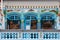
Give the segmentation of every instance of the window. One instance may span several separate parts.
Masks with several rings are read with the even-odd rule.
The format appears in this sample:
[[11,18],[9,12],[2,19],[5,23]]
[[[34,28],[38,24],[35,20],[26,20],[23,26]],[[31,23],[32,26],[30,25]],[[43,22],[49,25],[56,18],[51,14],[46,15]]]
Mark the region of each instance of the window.
[[44,16],[43,15],[42,20],[46,20],[46,16]]
[[17,18],[17,20],[21,19],[17,16],[15,16],[15,21]]
[[32,16],[31,19],[33,19],[33,20],[37,18],[34,16]]
[[52,14],[46,14],[46,15],[41,17],[41,28],[44,29],[53,29],[53,26],[55,26],[54,22],[55,24],[55,20],[53,18]]
[[12,16],[9,18],[13,20],[14,18],[14,16]]
[[50,20],[53,18],[51,16],[47,16],[47,19]]
[[26,19],[30,19],[30,16],[26,16]]

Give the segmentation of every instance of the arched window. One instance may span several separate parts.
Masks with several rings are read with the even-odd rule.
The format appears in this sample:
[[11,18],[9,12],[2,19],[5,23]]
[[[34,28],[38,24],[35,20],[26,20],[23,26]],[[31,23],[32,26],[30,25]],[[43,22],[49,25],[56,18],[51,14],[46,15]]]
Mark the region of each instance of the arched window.
[[16,12],[11,12],[7,14],[7,29],[19,29],[21,25],[20,13]]
[[56,16],[55,13],[49,12],[45,12],[47,13],[44,13],[40,15],[41,19],[41,28],[44,29],[51,29],[55,28],[55,20]]

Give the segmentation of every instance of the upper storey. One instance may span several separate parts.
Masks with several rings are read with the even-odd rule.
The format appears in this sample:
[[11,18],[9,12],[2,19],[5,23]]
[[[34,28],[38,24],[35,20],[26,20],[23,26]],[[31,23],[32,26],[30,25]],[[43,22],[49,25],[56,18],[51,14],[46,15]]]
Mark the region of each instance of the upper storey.
[[5,1],[60,1],[60,0],[2,0]]
[[46,1],[48,2],[44,1],[10,1],[6,2],[8,1],[3,1],[3,7],[7,6],[7,8],[59,8],[59,2],[57,1]]

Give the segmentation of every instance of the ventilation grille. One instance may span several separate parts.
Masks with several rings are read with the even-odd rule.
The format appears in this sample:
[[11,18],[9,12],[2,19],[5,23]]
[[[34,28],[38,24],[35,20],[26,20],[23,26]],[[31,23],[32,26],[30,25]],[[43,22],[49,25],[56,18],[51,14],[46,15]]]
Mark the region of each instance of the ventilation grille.
[[59,8],[56,6],[4,6],[7,8]]

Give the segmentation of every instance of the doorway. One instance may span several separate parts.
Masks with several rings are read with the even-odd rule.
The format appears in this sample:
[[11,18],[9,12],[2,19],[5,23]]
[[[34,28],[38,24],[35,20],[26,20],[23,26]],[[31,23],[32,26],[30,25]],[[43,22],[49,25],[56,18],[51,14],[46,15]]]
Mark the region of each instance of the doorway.
[[32,15],[29,14],[25,16],[25,25],[27,30],[33,29],[37,29],[37,17],[35,15],[31,14]]
[[35,16],[31,16],[31,29],[37,29],[37,18]]

